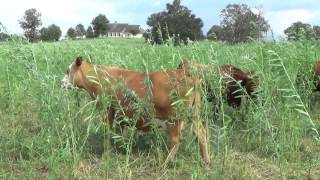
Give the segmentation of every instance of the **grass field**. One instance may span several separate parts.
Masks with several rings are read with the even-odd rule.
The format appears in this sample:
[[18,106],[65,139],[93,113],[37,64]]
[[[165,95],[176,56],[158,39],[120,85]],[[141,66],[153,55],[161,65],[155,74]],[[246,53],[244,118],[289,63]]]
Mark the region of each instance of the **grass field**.
[[[320,179],[320,116],[319,109],[320,95],[312,92],[312,83],[304,80],[296,87],[297,78],[310,80],[312,62],[320,58],[320,44],[309,42],[285,43],[251,43],[232,46],[220,43],[202,42],[187,46],[176,47],[170,46],[152,46],[140,40],[120,39],[100,39],[94,40],[65,41],[54,43],[40,43],[30,44],[20,41],[0,43],[0,179],[150,179],[316,179]],[[195,62],[215,66],[223,64],[233,64],[247,71],[255,71],[260,80],[258,89],[259,95],[255,101],[248,100],[242,108],[236,110],[224,105],[217,123],[213,122],[207,102],[202,110],[202,117],[208,126],[209,138],[210,142],[209,147],[212,160],[209,171],[204,170],[201,159],[198,154],[197,141],[190,132],[190,128],[186,127],[183,133],[183,139],[174,163],[164,164],[168,151],[168,143],[164,132],[156,130],[144,136],[133,133],[131,137],[120,137],[129,151],[122,153],[109,146],[105,138],[102,120],[88,95],[82,91],[60,89],[60,82],[69,64],[79,55],[86,58],[91,55],[94,62],[110,66],[122,66],[139,71],[157,71],[176,68],[182,58]]]

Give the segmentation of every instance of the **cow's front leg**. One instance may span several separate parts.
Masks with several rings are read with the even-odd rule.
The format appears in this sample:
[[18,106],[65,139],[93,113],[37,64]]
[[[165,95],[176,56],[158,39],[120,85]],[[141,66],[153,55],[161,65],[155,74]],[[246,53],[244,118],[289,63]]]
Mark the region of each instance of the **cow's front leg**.
[[167,133],[169,137],[171,144],[171,148],[168,156],[166,160],[166,162],[170,160],[173,160],[178,149],[178,146],[180,142],[181,138],[181,132],[183,128],[183,123],[182,121],[180,122],[170,123],[169,121],[167,124]]

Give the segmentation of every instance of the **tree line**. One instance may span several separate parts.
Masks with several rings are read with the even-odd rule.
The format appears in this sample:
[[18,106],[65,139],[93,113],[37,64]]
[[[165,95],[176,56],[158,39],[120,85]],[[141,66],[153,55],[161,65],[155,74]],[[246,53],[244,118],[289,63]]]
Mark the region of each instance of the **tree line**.
[[308,40],[320,40],[320,26],[316,25],[313,26],[307,23],[303,23],[299,21],[294,23],[291,26],[284,30],[285,35],[286,33],[287,38],[289,41]]
[[233,43],[246,42],[252,40],[259,40],[263,38],[266,33],[270,30],[270,26],[263,16],[261,10],[257,13],[253,13],[249,6],[245,4],[231,4],[221,11],[222,20],[219,25],[213,25],[207,34],[207,38],[211,40],[225,41],[228,42]]
[[91,23],[92,26],[88,26],[87,31],[82,24],[78,24],[75,28],[70,27],[67,31],[67,37],[72,38],[70,39],[81,38],[93,38],[101,36],[106,35],[108,29],[109,29],[108,25],[109,21],[105,15],[104,14],[100,14],[94,18]]
[[[24,31],[24,37],[28,39],[31,42],[35,42],[40,40],[45,41],[57,41],[61,38],[62,32],[59,26],[52,24],[47,27],[42,27],[40,30],[39,28],[42,24],[41,17],[41,13],[36,10],[35,8],[31,8],[26,10],[23,17],[19,22],[20,26]],[[102,14],[97,15],[92,21],[90,26],[85,30],[84,26],[81,24],[76,25],[75,28],[69,28],[67,32],[66,37],[71,39],[82,38],[92,38],[101,36],[106,34],[108,27],[109,20]],[[10,39],[10,35],[4,32],[3,33],[0,27],[0,41]]]
[[[190,41],[199,40],[205,38],[202,32],[203,23],[201,19],[196,17],[189,9],[181,4],[181,0],[174,0],[172,4],[166,4],[166,10],[150,15],[146,23],[151,27],[145,35],[145,39],[153,43],[161,44],[166,43],[171,40],[175,44],[179,44],[182,42],[186,44]],[[270,29],[268,22],[263,18],[261,11],[257,14],[253,13],[249,6],[242,4],[229,4],[226,8],[221,11],[222,20],[219,25],[214,25],[208,32],[206,38],[210,40],[217,40],[232,43],[246,42],[253,39],[256,40],[262,39],[264,34]]]
[[[190,40],[200,40],[205,38],[209,40],[227,42],[233,44],[242,42],[246,42],[254,40],[262,40],[266,38],[268,31],[273,34],[269,24],[263,16],[262,10],[255,9],[258,11],[254,12],[247,4],[229,4],[219,13],[222,19],[220,23],[212,26],[205,36],[202,33],[203,22],[193,14],[191,10],[181,4],[181,0],[174,0],[172,4],[168,3],[166,6],[166,10],[152,14],[148,17],[147,24],[151,27],[144,35],[145,39],[151,43],[164,44],[171,41],[175,44],[186,43]],[[287,35],[287,40],[320,40],[320,26],[316,25],[312,27],[311,25],[300,22],[295,22],[283,32]]]
[[[173,0],[173,3],[166,3],[166,9],[157,13],[154,13],[149,16],[146,23],[150,28],[142,35],[147,41],[156,44],[164,44],[173,42],[176,45],[183,43],[186,44],[191,41],[200,40],[206,38],[209,40],[227,42],[233,44],[237,43],[263,39],[271,29],[263,14],[259,9],[255,14],[247,4],[229,4],[219,13],[222,19],[220,23],[212,26],[205,36],[202,33],[203,21],[198,17],[187,7],[182,5],[180,0]],[[31,43],[39,40],[46,41],[58,41],[62,33],[60,27],[54,24],[47,27],[42,27],[39,31],[39,27],[42,25],[41,18],[41,13],[33,8],[25,11],[23,18],[18,22],[24,31],[24,35]],[[82,38],[91,38],[100,37],[106,35],[109,21],[104,14],[100,14],[92,20],[91,24],[86,29],[81,23],[74,27],[70,27],[67,31],[66,37],[71,39]],[[300,40],[320,40],[320,26],[314,25],[313,27],[309,24],[300,22],[296,22],[283,31],[289,41]],[[0,27],[0,40],[7,39],[11,36],[2,32]]]

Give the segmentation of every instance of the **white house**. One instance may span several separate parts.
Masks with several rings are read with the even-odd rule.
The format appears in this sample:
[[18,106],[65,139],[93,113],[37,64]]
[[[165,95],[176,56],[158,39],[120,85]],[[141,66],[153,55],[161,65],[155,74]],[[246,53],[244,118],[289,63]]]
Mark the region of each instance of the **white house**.
[[[123,23],[119,23],[115,22],[117,23],[108,23],[109,29],[107,32],[107,36],[110,37],[127,37],[138,38],[142,38],[145,31],[142,29],[140,25],[131,25]],[[136,35],[133,35],[134,34]]]

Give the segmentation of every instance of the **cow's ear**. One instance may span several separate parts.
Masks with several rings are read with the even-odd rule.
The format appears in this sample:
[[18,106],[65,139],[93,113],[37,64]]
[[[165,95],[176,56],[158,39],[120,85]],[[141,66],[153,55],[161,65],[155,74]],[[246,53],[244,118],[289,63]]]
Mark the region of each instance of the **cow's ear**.
[[78,57],[76,60],[76,66],[81,66],[83,60],[82,57]]
[[189,64],[188,60],[183,59],[178,66],[177,70],[178,69],[189,69]]

